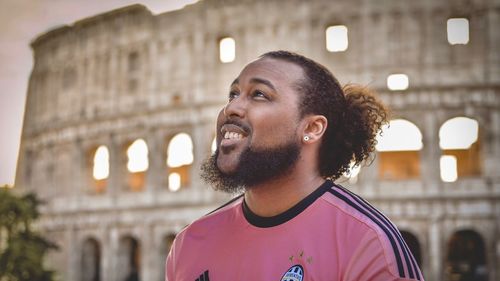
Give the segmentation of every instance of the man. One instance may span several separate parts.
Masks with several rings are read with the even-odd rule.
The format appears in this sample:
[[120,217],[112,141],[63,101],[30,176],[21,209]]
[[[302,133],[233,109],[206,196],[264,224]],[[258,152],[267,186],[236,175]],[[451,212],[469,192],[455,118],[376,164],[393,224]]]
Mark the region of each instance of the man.
[[243,191],[242,195],[193,223],[178,235],[167,259],[165,280],[178,281],[293,280],[297,281],[368,280],[424,280],[416,262],[395,226],[383,215],[358,196],[332,182],[349,169],[351,162],[358,164],[367,159],[374,150],[376,135],[388,118],[386,110],[367,89],[351,85],[342,88],[330,72],[319,64],[300,55],[284,51],[267,53],[245,67],[231,85],[227,104],[220,113],[217,122],[217,151],[202,165],[202,177],[217,189],[229,192]]

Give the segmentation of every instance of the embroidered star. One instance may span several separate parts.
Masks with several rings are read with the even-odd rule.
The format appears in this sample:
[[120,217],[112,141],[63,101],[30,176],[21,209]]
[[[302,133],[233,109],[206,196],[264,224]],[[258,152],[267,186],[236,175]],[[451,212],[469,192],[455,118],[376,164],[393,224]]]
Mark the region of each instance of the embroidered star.
[[293,255],[289,257],[289,259],[292,263],[293,261],[294,255],[293,257]]
[[304,251],[302,250],[299,255],[301,259],[303,257],[304,253]]
[[309,257],[305,260],[309,263],[313,262],[312,261],[312,257]]

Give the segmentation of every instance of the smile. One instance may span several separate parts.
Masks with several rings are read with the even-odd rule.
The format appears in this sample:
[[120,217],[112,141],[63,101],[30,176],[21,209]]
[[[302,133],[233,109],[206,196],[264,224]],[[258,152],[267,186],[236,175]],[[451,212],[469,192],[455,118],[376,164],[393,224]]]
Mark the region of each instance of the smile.
[[231,146],[236,144],[249,135],[247,133],[242,127],[234,124],[224,124],[221,128],[220,132],[222,138],[221,142],[221,146]]
[[243,137],[243,135],[239,133],[234,132],[230,132],[226,131],[224,135],[224,139],[242,139]]

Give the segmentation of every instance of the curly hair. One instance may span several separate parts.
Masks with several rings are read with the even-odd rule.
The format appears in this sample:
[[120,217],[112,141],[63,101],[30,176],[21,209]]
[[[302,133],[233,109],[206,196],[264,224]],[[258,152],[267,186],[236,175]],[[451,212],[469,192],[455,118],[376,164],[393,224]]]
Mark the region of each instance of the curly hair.
[[302,95],[300,99],[300,111],[301,117],[312,114],[324,115],[327,119],[328,123],[319,151],[319,167],[321,177],[336,179],[349,170],[352,162],[355,166],[370,158],[371,153],[375,150],[376,137],[383,125],[389,121],[389,111],[376,97],[374,93],[368,88],[353,84],[348,84],[343,87],[328,69],[322,65],[310,59],[295,53],[280,50],[263,54],[260,58],[269,58],[283,60],[301,66],[306,76],[304,80],[298,81],[297,88]]

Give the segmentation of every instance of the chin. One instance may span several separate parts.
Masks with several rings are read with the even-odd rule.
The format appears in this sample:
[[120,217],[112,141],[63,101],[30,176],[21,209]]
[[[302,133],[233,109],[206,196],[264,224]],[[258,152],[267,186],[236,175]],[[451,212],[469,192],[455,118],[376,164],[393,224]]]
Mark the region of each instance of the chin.
[[231,165],[231,162],[235,162],[236,161],[231,161],[228,159],[225,160],[220,158],[226,158],[223,156],[218,155],[220,156],[217,158],[216,165],[220,172],[224,174],[231,174],[235,172],[237,168],[237,163],[232,163]]

